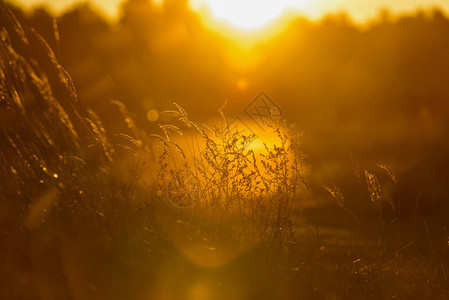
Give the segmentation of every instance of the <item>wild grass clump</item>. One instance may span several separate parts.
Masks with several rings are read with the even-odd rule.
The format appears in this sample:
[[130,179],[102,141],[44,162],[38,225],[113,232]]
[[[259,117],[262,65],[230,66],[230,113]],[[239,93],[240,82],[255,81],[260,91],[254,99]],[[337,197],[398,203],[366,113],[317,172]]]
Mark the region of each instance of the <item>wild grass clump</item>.
[[0,137],[0,169],[4,177],[3,183],[2,196],[9,199],[15,199],[17,205],[31,205],[31,200],[38,194],[54,189],[69,195],[65,201],[69,201],[88,197],[85,193],[94,193],[93,197],[98,198],[98,194],[110,189],[111,184],[114,179],[112,169],[117,168],[121,149],[136,155],[136,149],[143,148],[143,132],[134,128],[128,111],[120,102],[114,101],[135,138],[125,134],[108,134],[101,120],[93,110],[83,108],[79,101],[74,85],[69,75],[61,65],[53,51],[46,42],[34,29],[23,26],[5,4],[0,4]]
[[56,299],[70,298],[70,292],[63,287],[72,280],[78,280],[81,274],[66,275],[67,268],[80,272],[76,260],[83,252],[90,256],[93,248],[111,251],[111,245],[120,243],[120,239],[129,234],[137,219],[134,205],[136,174],[127,177],[133,180],[118,180],[116,173],[124,172],[119,163],[124,158],[120,151],[127,146],[131,150],[139,149],[142,143],[127,135],[110,136],[99,118],[91,109],[83,109],[78,100],[74,85],[52,50],[41,36],[34,30],[21,24],[4,3],[0,3],[0,225],[0,266],[0,299],[25,299],[29,298]]
[[[26,31],[11,12],[4,5],[0,5],[3,26],[0,35],[0,93],[1,105],[0,109],[1,163],[3,174],[9,175],[8,190],[18,194],[7,197],[30,198],[35,192],[32,187],[39,185],[43,186],[54,185],[59,189],[68,176],[75,181],[69,186],[76,187],[77,178],[69,173],[59,171],[69,169],[74,170],[78,168],[83,170],[93,159],[98,164],[111,158],[112,151],[103,138],[100,126],[89,119],[81,116],[77,101],[77,96],[70,78],[67,73],[58,62],[53,52],[41,36],[33,30]],[[27,195],[21,195],[22,192],[31,192]]]
[[[272,111],[270,119],[265,126],[274,133],[277,140],[271,143],[263,143],[264,149],[259,153],[250,146],[257,137],[253,134],[246,134],[234,127],[225,115],[222,107],[219,111],[220,121],[211,126],[197,123],[191,120],[187,112],[175,103],[176,110],[163,112],[180,121],[178,126],[172,124],[160,125],[163,135],[154,135],[160,142],[160,147],[158,179],[158,194],[160,199],[174,207],[193,213],[198,218],[208,216],[209,220],[214,220],[218,227],[231,227],[229,234],[243,244],[262,242],[278,250],[288,241],[292,239],[292,225],[291,216],[292,206],[300,191],[306,188],[303,176],[304,155],[301,150],[301,136],[294,126],[289,125],[282,119],[277,111]],[[231,226],[233,222],[241,222],[237,228]]]

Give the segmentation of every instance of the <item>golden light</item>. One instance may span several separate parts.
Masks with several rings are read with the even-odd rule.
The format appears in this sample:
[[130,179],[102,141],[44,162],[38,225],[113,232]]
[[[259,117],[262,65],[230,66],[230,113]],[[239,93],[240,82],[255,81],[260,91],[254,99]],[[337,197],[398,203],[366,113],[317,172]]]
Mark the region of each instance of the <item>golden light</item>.
[[209,0],[210,10],[215,17],[230,23],[242,29],[249,30],[258,28],[279,17],[290,4],[291,1],[287,0],[248,0],[244,1],[240,0]]
[[255,42],[269,38],[281,30],[293,17],[306,11],[311,4],[311,0],[190,0],[190,7],[201,15],[201,18],[206,26],[220,32],[241,44],[249,44],[251,47]]

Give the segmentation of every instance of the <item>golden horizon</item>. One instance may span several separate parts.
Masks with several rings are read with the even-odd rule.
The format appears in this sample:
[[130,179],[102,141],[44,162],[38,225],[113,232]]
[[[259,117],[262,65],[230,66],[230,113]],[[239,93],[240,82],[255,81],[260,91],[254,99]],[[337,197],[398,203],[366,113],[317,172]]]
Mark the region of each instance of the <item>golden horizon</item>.
[[[261,20],[255,12],[258,10],[250,10],[248,4],[243,5],[247,13],[250,13],[245,21],[244,11],[237,17],[231,13],[235,11],[239,1],[231,1],[232,4],[227,11],[218,11],[224,1],[216,0],[188,0],[190,9],[204,17],[205,11],[211,14],[216,18],[215,22],[227,24],[229,27],[233,27],[244,30],[253,29],[257,29],[273,23],[278,23],[281,18],[285,15],[292,15],[304,17],[313,20],[319,20],[328,15],[345,13],[354,23],[363,24],[376,18],[382,10],[387,9],[394,16],[409,14],[421,10],[440,9],[446,13],[449,12],[449,1],[443,0],[438,0],[426,1],[425,5],[421,0],[392,1],[378,0],[371,1],[355,0],[349,0],[336,2],[328,0],[297,0],[265,1],[264,14]],[[58,14],[80,3],[84,3],[87,1],[73,0],[7,0],[7,1],[23,7],[29,9],[36,7],[46,7],[53,13]],[[119,17],[122,0],[91,0],[86,2],[88,2],[110,19],[114,20]],[[147,0],[160,5],[163,0]],[[280,4],[280,7],[274,4]]]

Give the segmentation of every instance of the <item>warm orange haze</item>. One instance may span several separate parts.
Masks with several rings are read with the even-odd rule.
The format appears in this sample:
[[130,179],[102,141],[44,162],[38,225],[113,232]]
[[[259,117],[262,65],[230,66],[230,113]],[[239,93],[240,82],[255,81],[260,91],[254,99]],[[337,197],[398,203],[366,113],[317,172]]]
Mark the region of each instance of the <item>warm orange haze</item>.
[[0,299],[185,299],[189,300],[222,299],[449,299],[449,88],[449,1],[280,0],[274,1],[164,0],[94,1],[80,4],[70,1],[0,1]]
[[[435,7],[439,7],[446,10],[449,9],[449,3],[444,0],[430,0],[426,1],[416,0],[392,0],[388,1],[380,0],[365,1],[361,0],[334,1],[326,0],[267,0],[259,1],[247,0],[243,1],[229,0],[189,0],[189,6],[196,11],[210,11],[217,17],[234,24],[252,27],[258,24],[262,24],[275,18],[286,11],[291,11],[314,19],[319,18],[328,13],[343,12],[347,12],[351,17],[359,22],[362,22],[375,17],[378,11],[386,8],[390,9],[395,13],[411,12],[417,9],[429,9]],[[68,8],[78,1],[74,0],[11,0],[12,2],[19,3],[27,7],[44,4],[58,11]],[[111,17],[116,16],[119,11],[121,0],[95,0],[90,2]],[[165,0],[153,0],[152,2],[156,4],[160,4]]]

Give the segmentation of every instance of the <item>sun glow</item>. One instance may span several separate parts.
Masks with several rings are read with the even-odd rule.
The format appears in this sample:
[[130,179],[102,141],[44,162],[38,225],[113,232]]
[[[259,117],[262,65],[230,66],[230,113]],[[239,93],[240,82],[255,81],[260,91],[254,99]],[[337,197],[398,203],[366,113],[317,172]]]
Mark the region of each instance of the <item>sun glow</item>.
[[209,11],[212,16],[220,22],[225,23],[241,30],[246,30],[250,31],[259,29],[280,18],[289,11],[303,9],[306,5],[307,0],[224,0],[197,0],[192,2],[192,6],[196,8],[200,7]]
[[248,1],[236,0],[210,0],[209,3],[211,11],[216,18],[226,21],[238,27],[245,29],[252,29],[257,28],[275,19],[280,16],[286,7],[285,3],[281,3],[284,1],[262,1],[252,0]]

